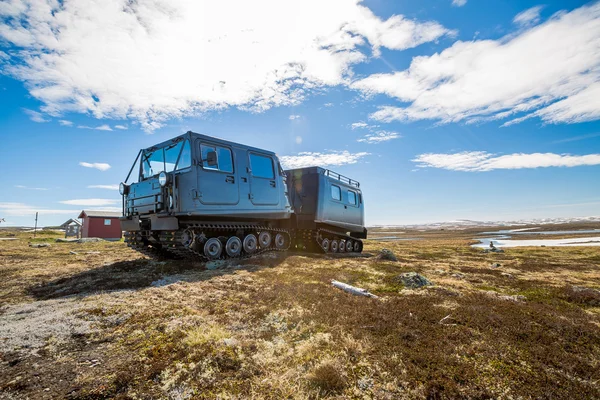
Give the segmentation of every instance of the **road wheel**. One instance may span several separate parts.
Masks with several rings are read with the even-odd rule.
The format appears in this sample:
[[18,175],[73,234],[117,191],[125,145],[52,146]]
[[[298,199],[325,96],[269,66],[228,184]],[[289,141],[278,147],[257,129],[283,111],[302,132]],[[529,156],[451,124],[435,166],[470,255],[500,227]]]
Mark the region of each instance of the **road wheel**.
[[329,252],[330,248],[330,243],[329,239],[325,238],[324,238],[321,243],[321,246],[324,252],[327,253]]
[[206,242],[204,246],[204,253],[206,257],[212,260],[213,259],[218,259],[221,255],[223,247],[221,242],[219,239],[215,238],[211,238],[206,241]]
[[225,247],[226,253],[231,257],[235,257],[239,256],[242,250],[242,242],[237,236],[233,236],[228,239],[226,244]]
[[260,246],[262,249],[267,248],[271,245],[272,237],[270,232],[266,231],[261,231],[258,238]]
[[244,251],[248,254],[252,254],[253,253],[257,250],[258,246],[258,241],[255,235],[253,234],[249,234],[247,235],[246,235],[243,241],[243,247]]
[[347,240],[346,243],[346,251],[348,252],[352,252],[353,250],[353,245],[354,247],[353,241],[349,240]]
[[362,252],[363,246],[363,245],[362,241],[358,240],[354,243],[354,251],[359,253]]
[[287,248],[288,244],[287,237],[285,234],[281,233],[277,233],[275,237],[275,245],[277,249],[281,250]]
[[345,252],[345,240],[340,240],[339,243],[339,247],[338,251],[341,253]]
[[337,240],[332,240],[330,246],[332,254],[333,253],[337,253],[339,248],[339,244]]

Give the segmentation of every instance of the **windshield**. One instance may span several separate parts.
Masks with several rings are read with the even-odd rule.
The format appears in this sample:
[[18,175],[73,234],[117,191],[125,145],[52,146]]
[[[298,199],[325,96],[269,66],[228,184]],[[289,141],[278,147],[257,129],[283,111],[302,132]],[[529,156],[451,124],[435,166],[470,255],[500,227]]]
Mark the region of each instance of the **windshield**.
[[190,145],[188,140],[184,140],[170,145],[164,148],[144,151],[142,161],[142,179],[146,179],[156,175],[163,171],[168,172],[176,170],[180,170],[191,166],[191,154]]
[[151,177],[158,174],[165,169],[164,166],[164,157],[163,148],[152,151],[145,151],[143,157],[142,163],[143,169],[142,175],[144,179]]

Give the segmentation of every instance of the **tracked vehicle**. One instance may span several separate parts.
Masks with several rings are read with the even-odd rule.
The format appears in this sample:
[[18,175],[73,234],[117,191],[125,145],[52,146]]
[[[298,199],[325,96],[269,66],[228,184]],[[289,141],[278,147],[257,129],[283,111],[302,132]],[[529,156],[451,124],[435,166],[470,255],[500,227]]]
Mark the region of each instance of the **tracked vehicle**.
[[[123,200],[123,215],[120,220],[127,244],[140,252],[155,257],[189,258],[203,260],[244,257],[268,251],[284,251],[290,249],[338,253],[362,252],[362,238],[366,238],[367,232],[364,226],[364,205],[359,182],[320,167],[283,170],[276,155],[272,152],[191,132],[182,135],[140,151],[120,189]],[[127,184],[135,170],[137,182]]]

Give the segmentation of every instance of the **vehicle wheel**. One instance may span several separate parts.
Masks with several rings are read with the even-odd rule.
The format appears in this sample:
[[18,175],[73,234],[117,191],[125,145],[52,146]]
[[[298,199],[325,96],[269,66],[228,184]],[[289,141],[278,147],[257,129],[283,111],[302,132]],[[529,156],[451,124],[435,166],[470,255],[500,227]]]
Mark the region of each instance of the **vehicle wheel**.
[[287,246],[287,240],[286,236],[282,233],[277,233],[275,237],[275,245],[277,249],[285,249]]
[[340,240],[339,243],[339,247],[338,251],[341,253],[345,252],[345,248],[346,248],[345,240]]
[[243,241],[243,247],[244,251],[248,254],[252,254],[256,251],[258,246],[258,242],[256,236],[253,234],[250,234],[246,235]]
[[207,258],[212,259],[216,259],[220,257],[222,252],[223,247],[219,239],[215,238],[211,238],[206,241],[206,242],[204,246],[204,253]]
[[321,246],[324,252],[327,253],[329,252],[330,248],[330,243],[329,239],[325,238],[324,238],[321,243]]
[[233,236],[228,239],[226,244],[225,247],[226,253],[231,257],[235,257],[239,256],[242,250],[242,242],[237,236]]
[[354,247],[353,241],[349,240],[347,240],[346,243],[346,251],[348,252],[352,252],[353,250],[353,245]]
[[181,239],[182,246],[189,247],[193,244],[194,238],[194,233],[191,229],[187,229],[182,232]]
[[272,237],[269,231],[261,231],[258,238],[260,246],[262,249],[269,247],[271,244]]
[[332,240],[330,246],[332,254],[333,253],[337,253],[339,248],[339,244],[337,240]]
[[360,241],[356,241],[354,244],[354,251],[359,253],[362,252],[363,246],[362,242]]

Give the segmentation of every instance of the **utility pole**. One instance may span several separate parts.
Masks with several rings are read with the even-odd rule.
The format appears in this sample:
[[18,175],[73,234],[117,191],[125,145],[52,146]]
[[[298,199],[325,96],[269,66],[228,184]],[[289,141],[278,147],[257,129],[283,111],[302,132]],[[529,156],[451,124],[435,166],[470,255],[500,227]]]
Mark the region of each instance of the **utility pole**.
[[34,239],[36,236],[37,227],[38,217],[38,212],[36,212],[35,222],[34,231]]

